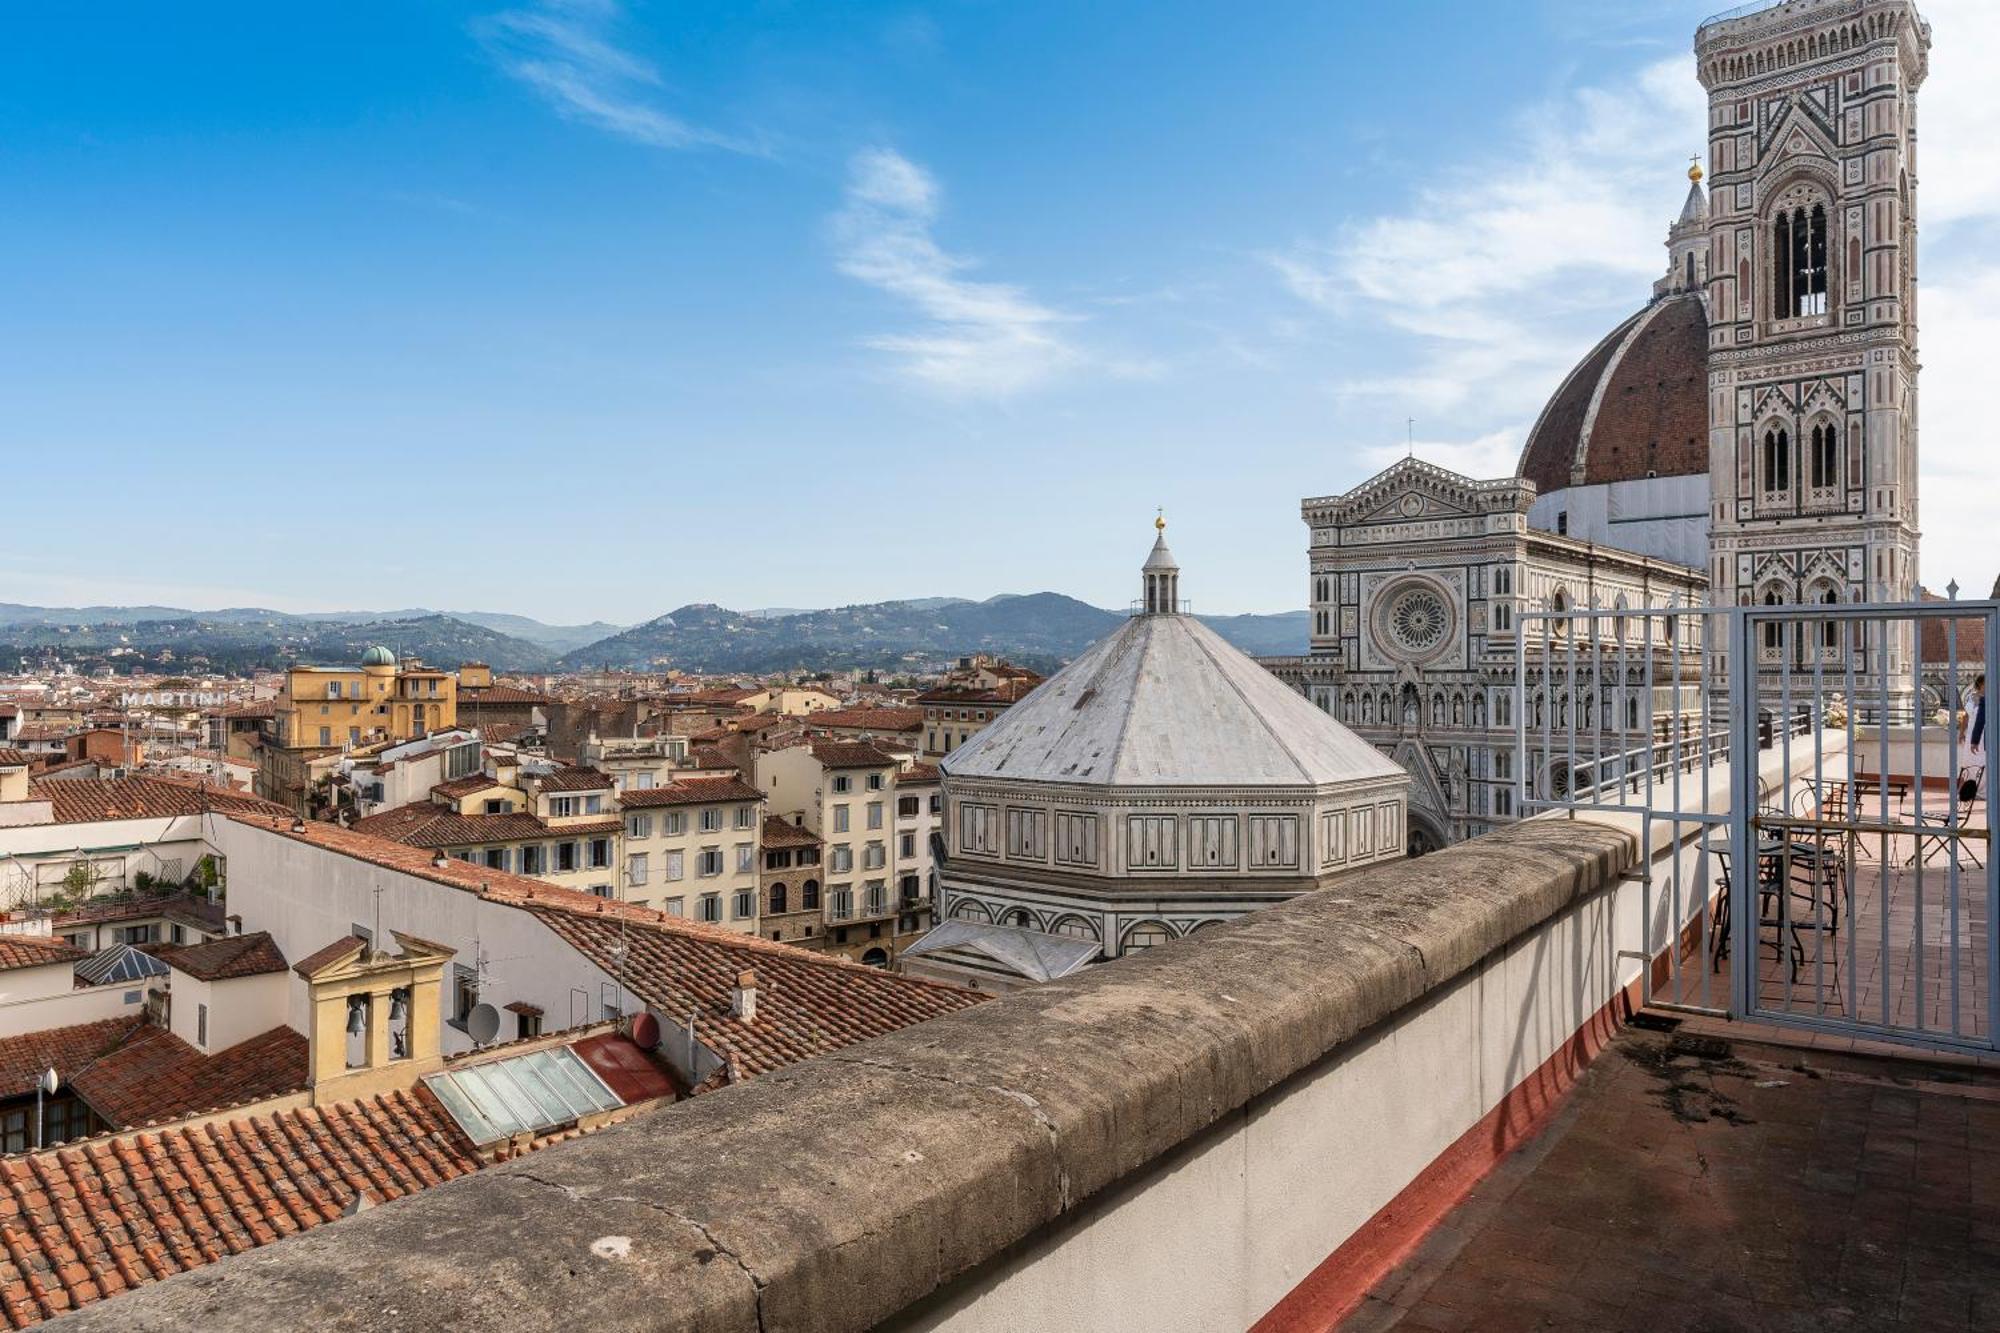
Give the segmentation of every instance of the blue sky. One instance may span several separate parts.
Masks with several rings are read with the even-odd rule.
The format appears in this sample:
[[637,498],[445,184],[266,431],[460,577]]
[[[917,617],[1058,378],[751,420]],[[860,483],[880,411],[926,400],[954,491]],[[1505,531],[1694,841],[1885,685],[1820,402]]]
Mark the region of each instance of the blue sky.
[[[1708,3],[1090,4],[527,3],[505,6],[378,4],[33,7],[0,55],[0,431],[18,520],[0,528],[0,601],[506,609],[553,620],[639,620],[689,601],[796,606],[1049,588],[1120,605],[1163,505],[1198,610],[1269,610],[1304,602],[1303,496],[1344,489],[1399,455],[1408,417],[1424,456],[1486,474],[1504,469],[1566,366],[1647,294],[1703,123],[1687,47]],[[1926,578],[1985,587],[2000,562],[1968,496],[2000,472],[1970,444],[1983,347],[1999,346],[2000,126],[1977,72],[2000,58],[2000,5],[1932,0],[1938,48],[1924,100]]]

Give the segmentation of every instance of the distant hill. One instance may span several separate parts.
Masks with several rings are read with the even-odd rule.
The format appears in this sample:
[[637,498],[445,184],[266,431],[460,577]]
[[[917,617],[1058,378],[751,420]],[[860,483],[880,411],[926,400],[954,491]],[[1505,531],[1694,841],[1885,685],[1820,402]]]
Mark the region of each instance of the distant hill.
[[[1125,614],[1099,608],[1061,594],[1044,592],[974,601],[944,598],[883,602],[786,615],[743,613],[711,604],[692,604],[563,655],[562,665],[568,669],[642,667],[659,663],[696,671],[763,673],[796,669],[881,668],[935,663],[974,652],[989,652],[1043,670],[1055,668],[1116,627]],[[1301,653],[1306,645],[1306,612],[1206,618],[1219,633],[1249,653]]]
[[[48,654],[93,670],[108,666],[121,672],[168,667],[242,672],[301,662],[336,663],[356,660],[367,646],[378,642],[446,668],[476,658],[504,671],[646,666],[661,662],[688,670],[742,673],[925,666],[975,652],[988,652],[1046,671],[1070,659],[1119,624],[1124,616],[1051,591],[974,600],[936,597],[804,611],[770,608],[742,613],[711,604],[692,604],[628,629],[602,622],[557,626],[502,612],[368,611],[293,613],[244,606],[201,612],[156,606],[51,608],[0,603],[0,663]],[[1306,612],[1203,618],[1246,652],[1265,655],[1301,653],[1306,645]]]
[[241,672],[304,663],[334,664],[356,662],[369,645],[380,643],[438,666],[451,667],[468,660],[484,660],[500,670],[527,671],[547,669],[554,655],[541,645],[448,616],[433,614],[409,618],[348,623],[239,608],[223,613],[89,623],[31,622],[0,625],[0,662],[49,655],[91,670],[108,667],[121,672],[164,668]]

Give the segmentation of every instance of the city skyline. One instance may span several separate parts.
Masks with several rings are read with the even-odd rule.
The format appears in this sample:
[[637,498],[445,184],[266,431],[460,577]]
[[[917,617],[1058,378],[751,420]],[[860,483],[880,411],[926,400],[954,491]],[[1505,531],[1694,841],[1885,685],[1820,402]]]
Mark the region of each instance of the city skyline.
[[[1468,4],[1352,15],[1272,8],[1251,28],[1197,7],[1081,14],[1050,7],[884,7],[856,17],[719,17],[608,3],[348,9],[309,20],[251,9],[197,31],[134,7],[114,44],[62,16],[34,19],[8,60],[6,178],[26,205],[5,218],[14,306],[0,371],[23,488],[134,496],[148,520],[108,526],[87,549],[51,551],[25,523],[0,544],[7,600],[53,605],[484,606],[557,622],[643,620],[688,602],[799,607],[1044,590],[1122,606],[1130,536],[1163,504],[1194,570],[1187,592],[1207,612],[1271,611],[1301,605],[1297,496],[1340,493],[1406,451],[1477,476],[1508,473],[1536,410],[1603,327],[1643,301],[1703,129],[1686,41],[1708,5],[1660,4],[1635,17],[1553,0],[1502,14]],[[1926,7],[1941,35],[1923,120],[1924,582],[1983,592],[1995,573],[1978,530],[1977,357],[2000,337],[2000,266],[1980,255],[2000,219],[2000,126],[1976,79],[2000,44],[2000,14],[1951,0]],[[875,525],[778,522],[745,533],[736,500],[881,517]],[[342,538],[337,560],[268,562],[304,520]],[[475,529],[508,561],[460,560]]]

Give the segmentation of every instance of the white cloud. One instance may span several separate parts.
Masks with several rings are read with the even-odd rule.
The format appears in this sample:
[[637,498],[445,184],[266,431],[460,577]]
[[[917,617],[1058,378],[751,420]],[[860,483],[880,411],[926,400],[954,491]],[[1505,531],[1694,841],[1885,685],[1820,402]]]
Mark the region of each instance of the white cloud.
[[1938,591],[1955,578],[1963,596],[1985,596],[2000,568],[2000,548],[1992,539],[1991,494],[2000,476],[1995,460],[1990,385],[2000,344],[2000,263],[1991,244],[2000,227],[2000,100],[1993,97],[1991,71],[2000,59],[2000,7],[1989,0],[1922,0],[1921,9],[1934,28],[1930,76],[1919,93],[1920,175],[1918,210],[1920,229],[1920,470],[1921,570],[1925,584]]
[[657,105],[662,82],[655,67],[617,46],[609,34],[623,13],[616,0],[541,0],[535,6],[504,11],[479,20],[473,29],[501,70],[532,88],[564,116],[635,142],[666,149],[715,148],[760,155],[765,149],[754,141],[697,126]]
[[1935,228],[1969,220],[1992,220],[2000,216],[2000,99],[1994,95],[1991,72],[2000,55],[2000,6],[1989,0],[1922,0],[1921,9],[1934,30],[1931,72],[1919,95],[1921,188],[1920,221]]
[[941,197],[936,181],[921,167],[889,148],[871,148],[856,154],[850,164],[843,208],[833,217],[832,230],[839,271],[902,300],[927,322],[919,332],[870,337],[865,344],[893,355],[903,373],[937,390],[964,395],[1006,395],[1035,386],[1089,359],[1062,332],[1073,318],[1036,301],[1017,286],[968,278],[972,262],[944,251],[932,236]]
[[1493,478],[1513,475],[1525,437],[1524,431],[1509,427],[1489,432],[1467,441],[1417,440],[1413,444],[1368,446],[1361,450],[1361,456],[1371,472],[1385,469],[1408,455],[1474,478]]
[[1619,316],[1640,304],[1665,266],[1664,231],[1681,201],[1677,170],[1705,142],[1703,96],[1683,57],[1645,66],[1634,80],[1616,87],[1586,88],[1532,109],[1504,139],[1517,148],[1452,170],[1420,191],[1406,211],[1351,222],[1329,242],[1270,257],[1271,265],[1294,295],[1335,315],[1384,324],[1413,341],[1416,370],[1393,377],[1345,380],[1337,387],[1355,397],[1391,397],[1418,410],[1449,416],[1532,415],[1568,366]]

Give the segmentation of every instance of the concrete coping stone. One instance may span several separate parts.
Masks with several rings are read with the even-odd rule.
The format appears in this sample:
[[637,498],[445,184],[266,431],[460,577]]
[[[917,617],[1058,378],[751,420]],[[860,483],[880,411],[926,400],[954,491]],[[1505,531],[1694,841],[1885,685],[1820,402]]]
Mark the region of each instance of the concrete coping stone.
[[1323,889],[1135,956],[954,1013],[678,1104],[665,1105],[593,1134],[65,1315],[75,1330],[263,1330],[273,1326],[543,1329],[551,1326],[697,1328],[713,1333],[872,1327],[970,1271],[1418,1001],[1633,868],[1639,843],[1630,830],[1585,818],[1526,821],[1420,859],[1365,867]]

